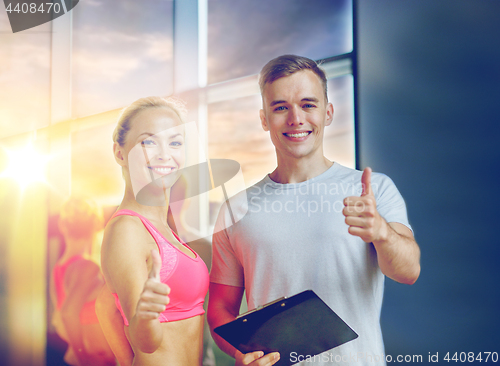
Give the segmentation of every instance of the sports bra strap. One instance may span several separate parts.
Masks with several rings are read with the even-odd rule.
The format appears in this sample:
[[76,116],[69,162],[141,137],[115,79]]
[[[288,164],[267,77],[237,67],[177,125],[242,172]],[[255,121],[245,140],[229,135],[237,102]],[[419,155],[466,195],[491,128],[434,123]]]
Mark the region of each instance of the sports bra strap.
[[151,235],[152,235],[156,242],[162,242],[166,240],[163,237],[149,220],[143,216],[131,210],[123,209],[116,212],[115,212],[111,218],[112,219],[115,217],[124,215],[135,216],[139,218],[142,222],[145,227]]

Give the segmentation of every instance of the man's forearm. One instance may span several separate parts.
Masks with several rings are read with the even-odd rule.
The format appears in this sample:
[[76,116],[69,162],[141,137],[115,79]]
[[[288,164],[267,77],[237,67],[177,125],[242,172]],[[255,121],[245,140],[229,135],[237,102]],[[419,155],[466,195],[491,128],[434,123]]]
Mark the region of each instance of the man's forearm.
[[420,250],[417,243],[412,236],[397,232],[405,230],[402,224],[394,223],[386,223],[386,233],[382,239],[373,243],[377,252],[378,262],[381,269],[385,275],[398,282],[412,285],[418,279],[420,272]]
[[230,356],[234,358],[237,351],[238,350],[214,332],[213,329],[236,319],[236,316],[232,315],[230,312],[225,309],[211,309],[209,306],[208,310],[207,319],[210,326],[210,330],[213,338],[218,347],[224,352]]

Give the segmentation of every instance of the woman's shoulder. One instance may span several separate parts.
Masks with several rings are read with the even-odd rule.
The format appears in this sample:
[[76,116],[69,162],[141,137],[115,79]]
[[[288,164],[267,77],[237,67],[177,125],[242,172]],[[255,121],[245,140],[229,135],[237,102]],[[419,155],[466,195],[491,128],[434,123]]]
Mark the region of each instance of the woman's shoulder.
[[153,240],[139,218],[134,216],[123,215],[112,218],[106,226],[101,249],[101,261],[103,262],[110,256],[117,258],[117,256],[122,259],[123,256],[136,256],[149,253],[147,245],[148,242]]
[[147,231],[144,226],[139,217],[128,215],[123,215],[112,218],[108,223],[104,231],[104,243],[107,242],[116,240],[125,241],[129,241],[143,238],[147,235]]
[[[118,274],[118,277],[123,277],[123,273],[133,271],[134,266],[140,263],[145,262],[150,254],[150,242],[153,240],[138,217],[124,215],[115,217],[110,220],[105,228],[103,242],[101,248],[101,263],[103,272],[107,282],[112,278],[111,273]],[[113,289],[112,285],[109,289]]]

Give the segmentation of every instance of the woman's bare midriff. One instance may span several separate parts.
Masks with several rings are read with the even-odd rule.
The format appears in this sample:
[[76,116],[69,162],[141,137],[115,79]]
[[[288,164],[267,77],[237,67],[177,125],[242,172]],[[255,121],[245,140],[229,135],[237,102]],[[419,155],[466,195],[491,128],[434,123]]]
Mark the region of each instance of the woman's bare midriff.
[[[163,337],[162,344],[154,353],[150,354],[141,352],[134,347],[133,348],[135,355],[132,366],[201,366],[202,362],[203,326],[204,315],[199,315],[194,317],[182,320],[161,323],[163,331]],[[129,339],[128,327],[125,327],[126,334]]]

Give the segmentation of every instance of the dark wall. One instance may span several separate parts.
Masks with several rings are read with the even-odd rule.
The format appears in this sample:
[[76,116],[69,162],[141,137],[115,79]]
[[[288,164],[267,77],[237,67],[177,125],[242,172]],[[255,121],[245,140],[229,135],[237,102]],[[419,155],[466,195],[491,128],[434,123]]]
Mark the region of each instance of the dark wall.
[[422,252],[422,273],[414,286],[401,285],[387,279],[382,320],[387,355],[422,354],[427,361],[428,354],[438,352],[441,363],[447,352],[500,352],[500,176],[499,171],[500,151],[500,0],[359,0],[357,4],[359,87],[359,161],[361,167],[369,166],[392,177],[406,200],[410,220]]

